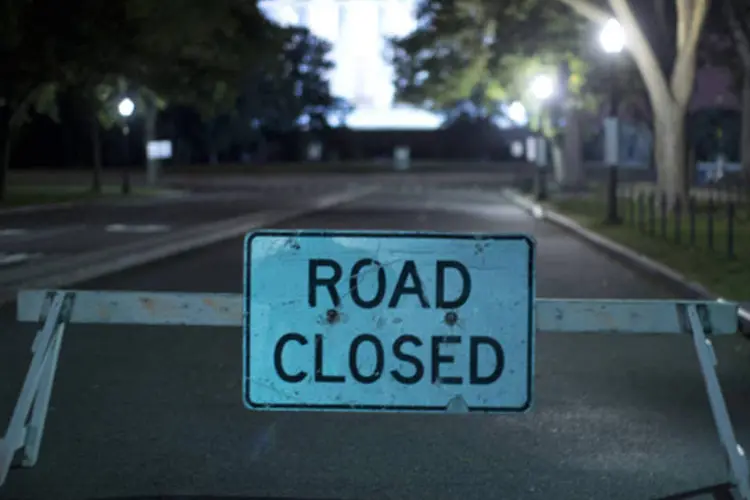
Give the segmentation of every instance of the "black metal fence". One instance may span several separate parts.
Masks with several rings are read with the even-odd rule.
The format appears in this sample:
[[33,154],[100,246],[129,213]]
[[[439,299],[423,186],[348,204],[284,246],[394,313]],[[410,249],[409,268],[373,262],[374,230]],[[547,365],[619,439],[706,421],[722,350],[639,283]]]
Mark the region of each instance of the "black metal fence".
[[624,217],[624,223],[645,235],[666,240],[678,245],[706,249],[713,252],[722,253],[732,260],[745,250],[745,245],[750,237],[750,192],[747,185],[737,184],[693,189],[686,200],[678,199],[670,210],[666,194],[652,187],[635,184],[625,186],[619,192],[621,212]]

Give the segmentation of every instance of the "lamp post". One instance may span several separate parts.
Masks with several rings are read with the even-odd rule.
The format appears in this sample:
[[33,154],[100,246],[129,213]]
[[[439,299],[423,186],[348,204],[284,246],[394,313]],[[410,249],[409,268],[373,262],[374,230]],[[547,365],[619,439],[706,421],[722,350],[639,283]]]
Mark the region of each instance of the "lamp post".
[[128,120],[133,114],[135,110],[135,104],[131,99],[126,97],[120,101],[117,107],[118,112],[125,122],[122,129],[124,138],[124,164],[121,190],[122,194],[129,194],[131,190],[130,174],[129,169],[130,165],[129,150],[129,125]]
[[623,29],[617,20],[612,18],[607,21],[600,32],[599,40],[602,48],[610,57],[612,66],[608,72],[609,85],[608,92],[608,101],[609,108],[608,117],[605,122],[605,162],[609,172],[608,179],[607,214],[605,223],[614,225],[622,223],[618,213],[617,199],[619,148],[619,122],[618,118],[619,96],[619,90],[616,80],[614,64],[616,57],[625,47],[625,37]]
[[532,81],[530,89],[532,94],[539,102],[539,123],[537,133],[537,140],[536,157],[537,161],[536,178],[536,198],[541,201],[546,200],[548,196],[547,189],[547,155],[546,140],[543,130],[543,123],[545,110],[547,101],[553,96],[555,89],[555,82],[553,78],[548,75],[537,75]]

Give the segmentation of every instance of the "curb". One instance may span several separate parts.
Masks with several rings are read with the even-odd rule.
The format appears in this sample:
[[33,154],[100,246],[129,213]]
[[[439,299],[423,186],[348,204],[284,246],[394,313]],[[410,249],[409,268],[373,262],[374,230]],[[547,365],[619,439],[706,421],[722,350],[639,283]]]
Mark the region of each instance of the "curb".
[[[699,283],[692,281],[677,271],[665,265],[612,240],[602,236],[586,228],[572,219],[552,210],[546,208],[514,190],[506,189],[502,193],[504,197],[539,219],[548,221],[570,232],[608,254],[637,267],[642,271],[667,281],[672,285],[682,289],[698,298],[724,302],[728,302]],[[741,332],[747,336],[750,332],[750,311],[738,306],[738,316],[741,322]]]
[[354,190],[338,194],[322,196],[306,208],[282,210],[269,210],[221,221],[203,224],[170,235],[152,238],[111,249],[90,252],[51,262],[28,269],[17,269],[7,272],[0,280],[0,305],[14,301],[19,290],[34,288],[56,288],[74,284],[178,255],[243,235],[251,229],[322,210],[371,194],[375,188]]

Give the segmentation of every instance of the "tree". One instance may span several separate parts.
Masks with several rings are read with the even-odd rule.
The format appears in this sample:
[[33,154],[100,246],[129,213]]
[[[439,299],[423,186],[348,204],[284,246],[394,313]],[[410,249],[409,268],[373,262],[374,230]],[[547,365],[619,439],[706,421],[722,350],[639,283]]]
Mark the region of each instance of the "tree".
[[730,64],[729,68],[735,68],[739,70],[741,109],[740,156],[743,170],[746,176],[750,175],[750,20],[750,4],[744,1],[732,0],[721,0],[721,8],[723,21],[731,36],[732,44],[722,43],[722,48],[733,52],[733,61],[738,64]]
[[333,65],[329,58],[330,44],[316,37],[305,28],[293,27],[289,28],[279,28],[280,46],[276,57],[264,68],[256,68],[249,73],[245,81],[241,104],[242,113],[248,118],[258,120],[263,127],[279,131],[288,130],[296,127],[300,118],[304,116],[311,128],[318,128],[324,125],[328,112],[336,102],[330,91],[327,76]]
[[244,63],[235,65],[239,70],[225,72],[220,68],[194,75],[183,88],[178,81],[159,87],[171,89],[171,104],[191,108],[198,113],[210,162],[217,162],[220,154],[231,148],[237,148],[243,152],[252,147],[263,149],[266,135],[270,133],[283,133],[302,128],[313,130],[327,127],[327,119],[332,112],[344,117],[348,111],[345,103],[331,95],[327,75],[333,65],[328,58],[330,45],[302,28],[287,28],[268,23],[265,27],[267,35],[260,51],[248,53]]
[[[282,29],[265,18],[255,3],[242,0],[232,0],[215,5],[199,0],[189,2],[195,9],[178,15],[178,23],[161,4],[154,15],[154,3],[146,0],[144,6],[145,33],[150,34],[140,39],[146,43],[138,50],[152,50],[152,62],[145,66],[145,74],[137,79],[145,82],[174,105],[192,107],[200,114],[211,163],[218,161],[218,154],[250,128],[252,119],[246,120],[244,128],[241,117],[242,105],[241,98],[246,94],[249,80],[255,71],[266,76],[275,67],[286,42]],[[169,32],[177,32],[177,37],[163,37],[163,23],[167,23]],[[171,0],[166,3],[180,10],[185,2],[181,0]],[[154,53],[154,42],[159,49]]]
[[[98,192],[101,188],[101,159],[98,128],[112,120],[107,115],[107,110],[113,104],[102,99],[111,93],[103,88],[116,86],[124,74],[131,73],[138,63],[137,56],[130,48],[127,42],[138,34],[138,25],[130,18],[128,8],[137,0],[113,0],[106,2],[94,0],[81,0],[77,2],[75,15],[71,17],[69,7],[53,0],[4,0],[2,6],[4,10],[2,31],[6,36],[3,40],[3,67],[8,72],[3,79],[4,114],[11,116],[9,132],[17,131],[30,107],[54,116],[57,90],[63,89],[74,94],[80,107],[89,119],[92,141],[92,153],[94,168],[93,188]],[[13,134],[4,134],[6,138],[4,172],[8,168],[10,144],[8,138]]]
[[[56,69],[47,77],[58,87],[63,87],[77,96],[78,107],[88,118],[91,135],[93,174],[92,189],[101,190],[101,156],[100,129],[122,124],[115,105],[126,95],[137,102],[136,110],[152,125],[157,110],[164,107],[166,100],[198,106],[203,113],[214,114],[236,98],[240,79],[248,65],[258,64],[260,55],[268,53],[265,47],[271,26],[259,11],[255,2],[228,0],[215,4],[198,0],[108,0],[82,0],[77,3],[75,16],[70,16],[67,7],[51,0],[3,0],[6,5],[9,32],[27,36],[8,37],[17,53],[12,54],[19,60],[50,61],[43,67]],[[42,12],[51,22],[65,17],[67,22],[49,25],[38,24]],[[27,78],[33,84],[47,76],[40,69]],[[12,75],[10,81],[24,83],[21,75]],[[22,67],[16,60],[4,67]],[[38,40],[35,29],[44,35]],[[38,52],[47,58],[33,56]]]
[[490,0],[472,0],[461,2],[450,0],[426,0],[420,4],[417,14],[421,28],[402,38],[392,39],[393,61],[397,75],[398,99],[438,110],[468,97],[481,83],[490,101],[505,96],[508,84],[515,85],[513,75],[518,63],[530,58],[541,57],[548,64],[568,58],[578,46],[584,24],[569,16],[564,16],[564,7],[541,0],[529,0],[510,2],[494,2]]
[[55,96],[62,73],[59,65],[60,55],[55,36],[60,27],[54,12],[56,5],[48,0],[0,0],[0,201],[5,199],[7,192],[7,176],[13,139],[22,125],[28,121],[32,112],[44,114],[56,119],[57,113]]
[[[645,29],[644,13],[656,7],[656,14],[653,19],[662,20],[662,27],[666,27],[666,1],[608,0],[612,12],[622,26],[628,40],[628,47],[640,72],[648,92],[653,113],[655,134],[655,154],[659,183],[671,204],[679,197],[686,196],[687,182],[686,112],[693,90],[696,67],[697,48],[708,11],[709,0],[675,0],[675,29],[655,30],[654,39],[675,32],[675,44],[655,43],[649,38]],[[592,0],[560,0],[582,16],[596,23],[604,22],[613,15]],[[662,48],[671,53],[671,46],[675,48],[673,57],[657,50]]]
[[[608,0],[559,0],[553,3],[541,0],[519,0],[500,2],[489,0],[428,0],[422,3],[420,29],[396,44],[406,57],[395,56],[396,67],[400,74],[408,75],[410,64],[421,63],[425,71],[419,77],[433,82],[423,82],[419,87],[425,91],[431,104],[433,95],[447,95],[448,91],[466,91],[460,85],[472,74],[486,74],[488,66],[482,64],[482,60],[503,59],[545,55],[542,59],[568,51],[568,56],[580,54],[581,30],[568,7],[593,24],[597,30],[613,15],[622,25],[628,40],[628,48],[645,84],[653,113],[656,140],[655,157],[660,184],[672,202],[686,191],[686,165],[685,119],[688,102],[692,94],[696,62],[696,50],[708,9],[708,0]],[[405,81],[403,97],[415,99],[413,92]],[[463,68],[453,75],[447,68]],[[434,58],[429,68],[424,60]],[[675,43],[669,43],[673,33]]]
[[147,130],[153,129],[157,110],[166,106],[165,98],[179,104],[190,103],[209,121],[235,103],[240,79],[246,65],[256,64],[269,27],[254,2],[228,1],[214,5],[203,1],[167,0],[152,2],[141,0],[124,0],[105,2],[97,0],[84,0],[76,23],[81,33],[78,53],[69,61],[68,84],[78,91],[90,120],[94,166],[94,190],[101,190],[101,159],[99,139],[99,127],[109,128],[120,122],[114,106],[126,94],[136,101],[136,108],[146,120]]
[[117,111],[117,104],[126,94],[130,85],[124,75],[132,72],[138,55],[130,50],[126,41],[138,35],[139,24],[129,15],[129,0],[110,0],[106,2],[95,0],[80,0],[77,4],[76,14],[57,35],[57,43],[62,49],[60,64],[64,73],[60,84],[74,96],[80,110],[86,119],[90,133],[92,166],[92,191],[100,194],[102,187],[102,173],[101,128],[109,129],[122,121]]
[[340,119],[345,117],[351,110],[347,104],[331,95],[328,76],[333,64],[329,58],[331,47],[329,43],[316,37],[308,29],[296,27],[279,27],[276,33],[278,44],[278,52],[267,64],[253,68],[246,76],[238,105],[240,123],[247,127],[247,135],[252,134],[263,148],[265,132],[287,132],[295,129],[318,130],[327,128],[330,113],[338,114]]
[[[591,105],[595,97],[585,96],[582,91],[589,62],[581,57],[581,41],[590,34],[590,28],[582,19],[568,15],[565,5],[537,0],[506,2],[479,0],[461,3],[448,0],[432,0],[421,4],[418,14],[421,28],[403,38],[392,40],[393,60],[397,75],[397,99],[442,112],[470,103],[482,114],[496,114],[500,112],[499,101],[521,100],[529,113],[532,127],[542,129],[552,140],[554,169],[564,178],[566,170],[561,148],[564,140],[561,124],[572,109]],[[555,97],[542,108],[541,104],[529,91],[529,81],[540,72],[552,76],[560,85]],[[568,176],[571,184],[579,182],[579,176]]]
[[[196,109],[213,136],[228,123],[237,123],[237,99],[247,91],[248,78],[255,68],[267,79],[272,75],[273,95],[262,102],[265,121],[270,122],[283,108],[283,121],[295,120],[301,115],[309,115],[312,124],[319,123],[333,102],[324,73],[330,65],[325,59],[329,48],[310,34],[283,29],[265,18],[254,1],[230,0],[214,3],[201,0],[109,0],[82,0],[77,3],[75,16],[71,16],[67,6],[53,0],[0,0],[0,139],[3,167],[0,177],[0,194],[4,193],[5,175],[9,161],[9,140],[32,109],[54,116],[56,91],[60,88],[77,97],[78,108],[88,117],[91,136],[94,190],[101,190],[101,156],[100,129],[123,125],[115,107],[125,95],[136,101],[136,111],[146,117],[148,129],[153,129],[157,109],[163,109],[167,102]],[[278,107],[273,99],[281,101],[285,107]]]
[[63,89],[74,94],[80,107],[89,118],[93,150],[94,176],[93,186],[96,191],[101,189],[99,126],[111,118],[106,116],[107,107],[112,108],[111,103],[102,101],[103,87],[111,87],[134,63],[134,58],[126,44],[136,33],[136,26],[128,21],[128,0],[114,0],[106,2],[83,0],[77,3],[76,15],[71,16],[69,7],[53,0],[3,0],[0,30],[4,35],[0,49],[2,55],[0,93],[3,104],[0,119],[4,147],[3,162],[0,178],[0,190],[4,195],[12,136],[28,117],[30,108],[56,118],[56,92]]

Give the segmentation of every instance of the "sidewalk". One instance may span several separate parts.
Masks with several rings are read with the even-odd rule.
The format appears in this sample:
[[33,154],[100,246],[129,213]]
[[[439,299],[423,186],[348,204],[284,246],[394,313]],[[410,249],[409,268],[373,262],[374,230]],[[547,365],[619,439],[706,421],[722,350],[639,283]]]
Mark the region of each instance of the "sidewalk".
[[[583,195],[573,198],[554,197],[541,205],[531,197],[512,190],[506,190],[505,195],[517,204],[535,215],[563,228],[621,260],[647,273],[679,287],[694,298],[704,298],[735,301],[741,305],[740,316],[746,322],[750,322],[750,268],[743,262],[744,246],[737,250],[738,258],[728,259],[723,253],[698,246],[688,246],[683,238],[679,244],[674,241],[674,227],[667,227],[667,237],[661,237],[659,226],[655,235],[645,234],[626,219],[622,225],[611,226],[604,223],[605,203],[595,197]],[[619,213],[622,218],[625,212],[621,208]]]

